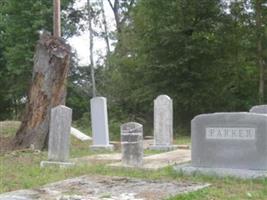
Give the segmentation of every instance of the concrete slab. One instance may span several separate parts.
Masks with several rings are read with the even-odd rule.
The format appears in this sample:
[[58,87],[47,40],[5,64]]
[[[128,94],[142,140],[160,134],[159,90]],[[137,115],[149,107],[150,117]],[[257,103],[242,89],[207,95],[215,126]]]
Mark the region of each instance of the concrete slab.
[[[140,168],[145,169],[156,170],[162,168],[176,164],[178,164],[185,163],[191,161],[191,151],[187,149],[178,149],[178,150],[162,153],[144,157],[144,163],[142,167]],[[108,166],[117,167],[124,167],[121,162],[116,162],[118,163],[113,163]]]
[[163,146],[159,145],[156,145],[154,146],[155,145],[149,147],[150,150],[167,151],[174,151],[172,150],[178,149],[178,145],[171,145],[167,146],[161,145]]
[[111,200],[156,200],[165,199],[175,195],[196,191],[207,187],[210,185],[205,183],[181,182],[166,180],[167,181],[161,180],[157,181],[153,180],[149,180],[137,179],[122,177],[87,176],[83,176],[46,185],[37,189],[27,190],[21,190],[8,193],[0,194],[0,200],[53,200],[58,199],[63,200],[67,199],[84,200],[98,200],[102,199]]
[[[184,163],[192,161],[191,160],[191,150],[187,149],[178,149],[178,150],[157,154],[146,156],[144,158],[144,164],[142,168],[155,170],[166,167],[172,165]],[[93,155],[85,157],[71,159],[71,162],[73,162],[76,164],[96,164],[94,163],[111,164],[108,166],[118,167],[122,167],[121,158],[121,154],[119,153],[114,153],[112,154],[101,154]]]
[[119,153],[114,153],[110,154],[99,154],[82,157],[76,158],[71,159],[71,162],[74,162],[76,164],[105,164],[109,163],[118,162],[121,160],[121,154]]
[[174,166],[174,169],[177,171],[184,173],[188,175],[196,174],[200,174],[204,175],[222,177],[232,177],[244,179],[249,179],[266,178],[267,176],[267,171],[257,170],[236,169],[224,168],[210,168],[194,167],[190,164],[185,164],[183,165],[178,165]]
[[74,165],[74,163],[72,162],[64,162],[48,161],[41,161],[40,163],[40,167],[42,168],[52,166],[56,166],[62,168],[66,168],[73,167]]

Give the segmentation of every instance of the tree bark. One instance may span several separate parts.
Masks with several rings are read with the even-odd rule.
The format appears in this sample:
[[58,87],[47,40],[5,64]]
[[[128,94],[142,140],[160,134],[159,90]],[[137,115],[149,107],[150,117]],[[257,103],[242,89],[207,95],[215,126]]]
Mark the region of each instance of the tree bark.
[[101,0],[100,5],[101,5],[101,9],[103,21],[104,29],[105,32],[104,37],[106,44],[106,48],[107,46],[106,52],[107,56],[109,56],[111,51],[110,49],[110,45],[108,33],[108,29],[106,17],[105,12],[103,1],[104,0]]
[[25,148],[32,147],[35,149],[44,149],[47,145],[49,129],[50,115],[51,108],[61,104],[65,105],[67,75],[68,75],[70,59],[70,46],[65,43],[62,39],[52,36],[46,32],[40,36],[40,39],[37,43],[36,50],[34,58],[34,62],[32,82],[27,101],[25,113],[20,127],[16,134],[14,141],[14,148]]
[[92,23],[91,4],[90,0],[87,0],[88,13],[88,17],[89,33],[89,40],[90,44],[89,47],[90,59],[91,73],[92,89],[93,97],[96,97],[96,85],[95,80],[94,63],[93,46],[94,45],[93,40],[93,35],[94,37],[93,32]]
[[259,104],[263,104],[264,102],[264,94],[265,76],[265,70],[263,57],[262,38],[263,33],[262,28],[262,0],[256,0],[256,18],[257,42],[257,57],[259,68]]
[[135,4],[136,0],[129,0],[125,2],[127,2],[127,6],[122,7],[122,1],[118,0],[113,0],[115,1],[108,0],[108,2],[113,12],[114,17],[115,19],[117,34],[117,44],[115,48],[115,53],[121,51],[119,52],[124,52],[123,48],[122,50],[121,47],[122,39],[121,35],[123,30],[123,28],[127,20],[128,18],[129,20],[130,13],[133,7],[134,7],[134,2]]

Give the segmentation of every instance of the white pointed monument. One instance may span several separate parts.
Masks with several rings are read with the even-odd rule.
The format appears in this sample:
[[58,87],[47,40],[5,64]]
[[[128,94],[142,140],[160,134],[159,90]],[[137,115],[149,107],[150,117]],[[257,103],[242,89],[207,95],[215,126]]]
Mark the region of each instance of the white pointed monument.
[[96,150],[100,149],[113,150],[113,146],[109,142],[109,134],[108,121],[107,106],[107,102],[105,97],[95,97],[90,100],[91,109],[91,118],[92,132],[93,144],[90,149]]

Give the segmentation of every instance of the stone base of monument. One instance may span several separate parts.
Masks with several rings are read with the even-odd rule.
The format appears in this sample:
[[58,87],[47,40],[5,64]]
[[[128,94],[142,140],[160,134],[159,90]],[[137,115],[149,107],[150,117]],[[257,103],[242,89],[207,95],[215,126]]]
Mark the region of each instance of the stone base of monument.
[[165,145],[152,145],[154,146],[150,146],[149,149],[151,150],[166,151],[170,151],[178,149],[178,145],[167,145],[169,146]]
[[198,174],[203,175],[213,176],[222,177],[232,177],[244,179],[249,179],[266,178],[267,176],[267,169],[266,171],[262,170],[257,170],[241,169],[221,168],[212,168],[194,167],[189,164],[184,164],[182,165],[178,165],[174,166],[174,169],[179,172],[181,172],[188,175]]
[[40,166],[42,168],[47,167],[54,166],[62,168],[66,168],[73,167],[75,164],[72,162],[67,162],[51,161],[41,161]]
[[99,151],[103,150],[112,151],[114,150],[114,145],[110,144],[111,145],[94,145],[90,146],[90,149],[94,151]]

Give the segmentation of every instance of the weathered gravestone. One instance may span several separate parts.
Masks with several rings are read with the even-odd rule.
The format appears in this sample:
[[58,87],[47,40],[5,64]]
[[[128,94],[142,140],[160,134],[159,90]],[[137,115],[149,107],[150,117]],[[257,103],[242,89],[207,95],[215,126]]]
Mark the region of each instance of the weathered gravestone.
[[176,166],[176,169],[191,173],[194,172],[200,172],[206,174],[212,174],[220,176],[234,176],[242,178],[255,178],[267,176],[267,115],[258,114],[252,113],[238,112],[236,113],[224,113],[204,114],[196,116],[191,122],[192,158],[192,165],[182,167]]
[[258,114],[252,113],[239,112],[235,113],[224,113],[204,114],[196,116],[191,122],[191,131],[192,149],[191,153],[192,159],[192,166],[185,166],[181,168],[177,165],[176,169],[181,169],[185,172],[200,172],[206,174],[215,174],[221,176],[236,176],[242,178],[254,178],[261,177],[266,175],[267,165],[267,115]]
[[169,96],[165,95],[159,95],[154,101],[154,144],[151,148],[151,149],[160,150],[171,150],[177,148],[177,146],[173,145],[173,105],[172,100]]
[[91,102],[91,120],[92,126],[93,140],[93,144],[90,149],[96,150],[100,149],[113,150],[113,146],[109,142],[109,137],[108,120],[107,107],[107,103],[106,98],[102,97],[96,97],[91,99],[90,104]]
[[122,164],[126,166],[142,167],[143,163],[143,127],[141,124],[134,122],[130,122],[122,125],[121,126],[121,135],[122,155]]
[[41,167],[52,164],[52,165],[57,164],[61,166],[64,166],[73,165],[73,163],[68,162],[69,157],[70,141],[70,134],[72,118],[72,109],[62,105],[58,105],[60,106],[54,107],[51,111],[51,115],[49,131],[48,152],[48,160],[50,161],[42,161],[41,163]]
[[191,128],[192,146],[192,165],[198,167],[208,167],[227,168],[242,169],[263,170],[267,170],[267,116],[253,113],[215,113],[213,114],[205,114],[197,116],[192,120]]
[[263,114],[267,114],[267,105],[256,105],[258,106],[253,106],[250,110],[249,112],[254,113]]

